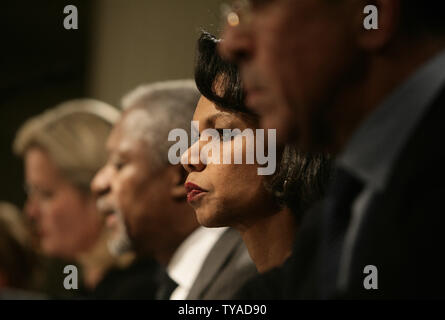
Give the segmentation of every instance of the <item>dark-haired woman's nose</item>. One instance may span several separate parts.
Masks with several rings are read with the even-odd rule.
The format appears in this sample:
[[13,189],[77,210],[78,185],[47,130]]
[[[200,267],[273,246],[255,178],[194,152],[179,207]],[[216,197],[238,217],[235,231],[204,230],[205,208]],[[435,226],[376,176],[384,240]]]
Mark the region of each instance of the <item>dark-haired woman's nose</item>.
[[196,171],[197,172],[203,171],[205,169],[206,165],[201,161],[200,156],[200,143],[198,140],[197,142],[187,149],[187,151],[182,154],[181,159],[181,163],[185,170],[189,173]]

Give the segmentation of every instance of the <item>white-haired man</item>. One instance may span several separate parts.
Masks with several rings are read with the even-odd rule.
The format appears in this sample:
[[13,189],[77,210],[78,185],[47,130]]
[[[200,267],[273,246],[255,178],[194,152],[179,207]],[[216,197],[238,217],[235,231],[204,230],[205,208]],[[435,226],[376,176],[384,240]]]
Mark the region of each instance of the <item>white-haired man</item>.
[[242,284],[256,272],[255,268],[237,231],[225,228],[207,229],[199,226],[192,208],[187,204],[184,183],[186,173],[180,164],[173,165],[168,162],[168,151],[173,142],[168,141],[169,130],[180,128],[190,131],[190,123],[199,95],[193,80],[179,80],[178,81],[160,82],[140,87],[129,93],[123,100],[123,116],[113,129],[107,144],[109,155],[108,162],[97,175],[92,184],[92,189],[98,196],[114,206],[114,212],[121,212],[133,247],[139,257],[152,257],[167,269],[158,291],[158,299],[231,299]]

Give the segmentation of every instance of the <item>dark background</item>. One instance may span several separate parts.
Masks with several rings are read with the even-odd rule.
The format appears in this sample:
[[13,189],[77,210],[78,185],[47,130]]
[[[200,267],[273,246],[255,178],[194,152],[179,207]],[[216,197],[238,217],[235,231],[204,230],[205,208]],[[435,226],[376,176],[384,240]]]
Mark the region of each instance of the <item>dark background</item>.
[[23,168],[21,160],[16,158],[12,153],[12,144],[16,131],[25,119],[37,114],[50,106],[54,106],[61,101],[85,95],[87,90],[86,85],[87,66],[89,47],[89,32],[91,25],[91,1],[85,0],[72,0],[68,3],[75,5],[79,11],[79,23],[82,27],[77,30],[64,30],[63,25],[63,8],[68,4],[63,1],[40,1],[36,2],[10,1],[2,1],[0,13],[0,27],[2,34],[3,43],[1,47],[0,108],[0,150],[1,158],[0,175],[1,179],[0,188],[0,200],[5,200],[21,206],[24,200],[23,183]]
[[[22,161],[12,154],[12,144],[16,132],[26,119],[69,99],[87,97],[98,99],[118,107],[121,96],[142,83],[192,77],[196,39],[203,28],[217,34],[220,21],[219,6],[223,0],[68,0],[10,1],[4,0],[0,2],[0,31],[2,41],[0,57],[1,74],[0,81],[0,178],[0,201],[8,201],[22,207],[25,199]],[[62,11],[66,5],[74,5],[78,8],[79,30],[65,30],[62,23],[67,15]]]

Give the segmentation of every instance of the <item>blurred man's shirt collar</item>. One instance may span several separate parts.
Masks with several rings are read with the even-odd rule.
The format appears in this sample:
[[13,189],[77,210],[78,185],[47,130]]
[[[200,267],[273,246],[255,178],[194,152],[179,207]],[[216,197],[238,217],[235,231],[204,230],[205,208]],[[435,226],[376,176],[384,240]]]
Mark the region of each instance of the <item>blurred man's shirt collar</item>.
[[349,226],[345,235],[337,283],[338,289],[341,291],[346,289],[348,285],[351,263],[358,234],[368,208],[375,194],[384,191],[394,166],[406,145],[437,96],[445,85],[445,50],[428,61],[387,97],[384,101],[364,122],[355,133],[347,145],[345,150],[337,160],[337,165],[351,174],[360,179],[364,186],[363,190],[352,205],[352,214]]
[[379,190],[384,189],[393,166],[409,139],[413,134],[417,126],[445,84],[445,51],[442,51],[427,62],[393,92],[360,126],[346,146],[345,151],[338,157],[338,165],[359,178],[367,185]]

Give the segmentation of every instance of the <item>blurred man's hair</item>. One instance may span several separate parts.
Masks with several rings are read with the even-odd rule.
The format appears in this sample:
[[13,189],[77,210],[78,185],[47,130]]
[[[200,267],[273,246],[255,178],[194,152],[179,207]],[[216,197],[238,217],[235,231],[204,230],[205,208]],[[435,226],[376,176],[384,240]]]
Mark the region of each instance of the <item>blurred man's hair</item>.
[[122,107],[125,112],[129,114],[138,111],[142,111],[141,115],[132,119],[131,123],[127,125],[131,130],[145,141],[149,146],[148,150],[150,157],[154,162],[153,168],[156,169],[168,165],[168,151],[171,145],[175,143],[168,140],[168,134],[173,129],[183,129],[190,133],[191,121],[200,95],[193,80],[176,80],[170,81],[158,82],[140,86],[123,97],[122,102]]
[[106,141],[113,124],[118,120],[120,113],[117,109],[97,100],[87,99],[79,99],[65,102],[41,114],[30,119],[19,129],[14,142],[13,149],[16,154],[23,157],[31,147],[38,147],[46,151],[64,176],[72,183],[78,187],[88,190],[90,182],[96,173],[106,161]]

